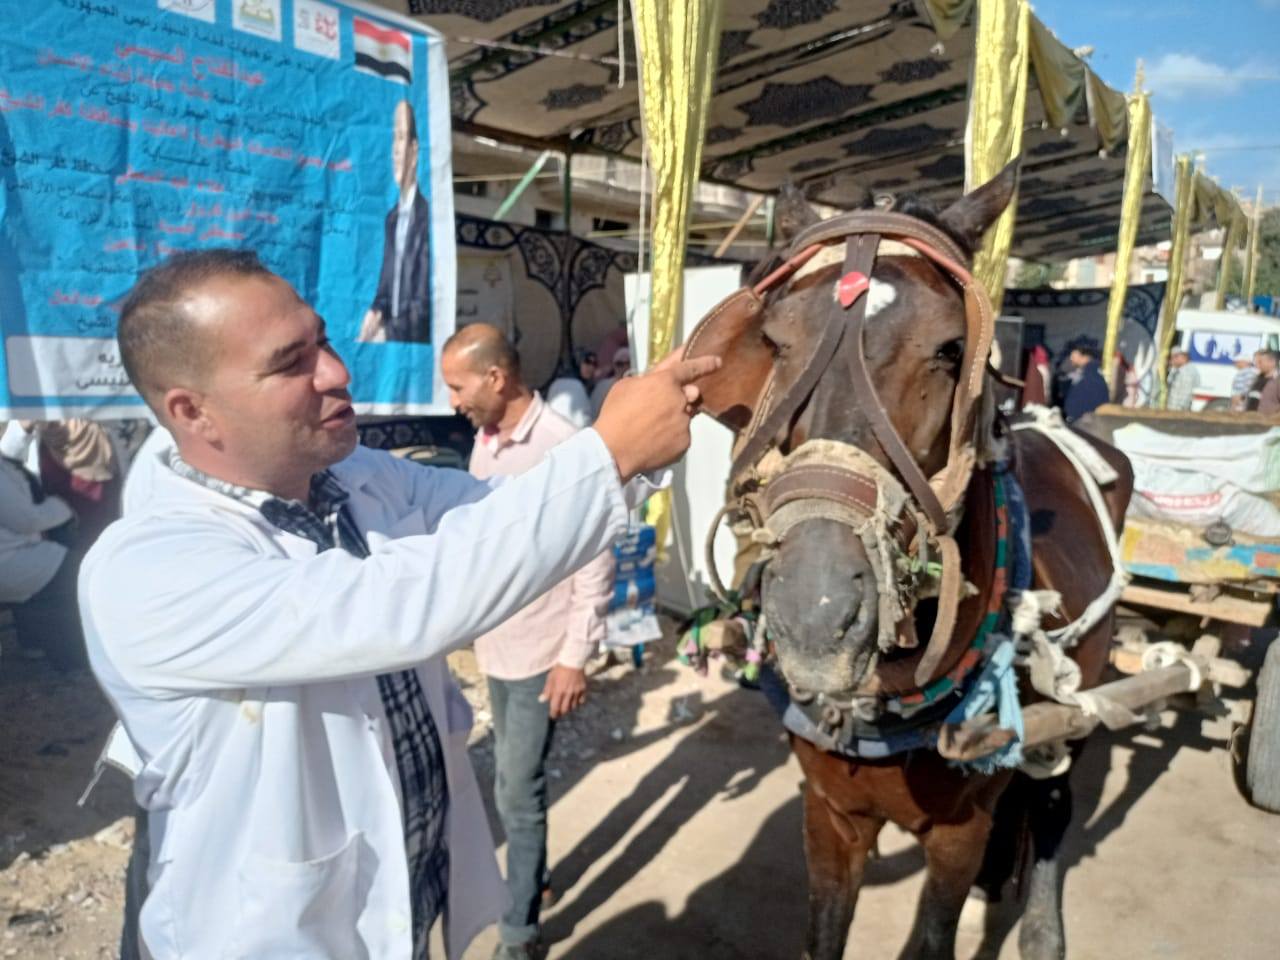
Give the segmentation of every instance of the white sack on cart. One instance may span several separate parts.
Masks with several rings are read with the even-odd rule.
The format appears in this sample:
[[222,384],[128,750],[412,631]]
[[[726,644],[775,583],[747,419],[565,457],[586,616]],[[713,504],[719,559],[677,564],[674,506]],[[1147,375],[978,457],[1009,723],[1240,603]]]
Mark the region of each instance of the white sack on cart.
[[1244,490],[1240,486],[1208,473],[1174,469],[1149,459],[1130,454],[1135,475],[1134,494],[1127,511],[1131,516],[1170,521],[1203,528],[1220,521],[1237,531],[1261,537],[1280,537],[1280,510],[1268,500]]
[[1280,427],[1260,433],[1195,437],[1180,436],[1159,431],[1143,424],[1133,423],[1114,431],[1114,444],[1132,459],[1141,458],[1164,467],[1208,475],[1254,493],[1266,493],[1280,490]]

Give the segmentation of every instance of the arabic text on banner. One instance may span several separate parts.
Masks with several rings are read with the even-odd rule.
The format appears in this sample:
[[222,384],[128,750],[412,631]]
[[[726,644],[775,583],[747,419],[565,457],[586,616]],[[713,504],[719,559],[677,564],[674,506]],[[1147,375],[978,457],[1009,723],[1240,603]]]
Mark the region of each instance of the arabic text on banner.
[[455,288],[448,87],[443,40],[415,24],[334,2],[311,0],[8,0],[0,6],[0,154],[0,418],[129,417],[144,411],[121,366],[114,337],[120,303],[141,272],[176,251],[217,246],[249,247],[314,305],[353,375],[353,393],[361,412],[418,413],[445,411],[434,352],[454,327]]

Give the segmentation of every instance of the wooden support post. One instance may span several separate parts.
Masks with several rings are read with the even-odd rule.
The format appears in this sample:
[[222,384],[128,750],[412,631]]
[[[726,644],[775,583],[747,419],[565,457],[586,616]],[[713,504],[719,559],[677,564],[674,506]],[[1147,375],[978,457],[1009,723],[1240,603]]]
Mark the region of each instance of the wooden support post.
[[717,259],[723,256],[759,209],[766,199],[764,193],[756,196],[744,213],[734,225],[716,249],[713,255]]
[[[1192,670],[1185,664],[1179,663],[1166,667],[1149,671],[1096,687],[1089,692],[1136,713],[1150,705],[1173,695],[1188,692],[1192,678]],[[1075,739],[1085,736],[1095,728],[1100,721],[1097,717],[1086,717],[1078,707],[1046,702],[1032,705],[1023,710],[1024,734],[1023,745],[1029,748],[1064,738]]]

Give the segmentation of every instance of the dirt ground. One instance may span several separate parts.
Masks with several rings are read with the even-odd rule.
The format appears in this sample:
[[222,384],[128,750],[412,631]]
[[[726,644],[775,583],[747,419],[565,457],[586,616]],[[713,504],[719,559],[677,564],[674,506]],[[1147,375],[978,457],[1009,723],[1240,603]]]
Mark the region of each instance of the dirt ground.
[[[806,894],[800,839],[799,773],[763,698],[719,676],[701,677],[674,661],[668,644],[654,651],[642,670],[616,664],[595,676],[588,707],[559,728],[552,758],[551,850],[557,903],[544,918],[551,957],[578,960],[793,958],[800,956]],[[1274,958],[1280,938],[1280,820],[1246,806],[1233,788],[1226,752],[1227,720],[1168,714],[1160,730],[1098,736],[1076,769],[1076,818],[1070,833],[1065,901],[1070,957],[1084,960],[1123,957],[1177,960]],[[123,777],[110,770],[83,806],[76,806],[111,722],[111,713],[90,677],[61,677],[47,666],[6,656],[0,670],[0,956],[48,960],[115,957],[122,903],[122,879],[131,829],[131,801]],[[898,955],[922,880],[921,854],[903,835],[889,828],[862,895],[847,957],[872,960]],[[1014,958],[1017,937],[1004,910],[986,932],[975,918],[962,929],[959,957]],[[472,752],[483,783],[492,777],[492,756],[484,692],[465,653],[453,661],[478,712]],[[473,945],[465,960],[489,960],[492,932]]]

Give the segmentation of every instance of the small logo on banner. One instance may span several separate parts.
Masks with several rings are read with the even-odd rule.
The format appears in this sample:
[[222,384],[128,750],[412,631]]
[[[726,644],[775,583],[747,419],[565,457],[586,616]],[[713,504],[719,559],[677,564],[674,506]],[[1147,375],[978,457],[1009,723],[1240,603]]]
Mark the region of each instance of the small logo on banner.
[[373,22],[356,17],[353,21],[354,29],[355,66],[357,70],[404,84],[412,84],[412,42],[408,33],[380,26]]
[[233,0],[233,26],[237,30],[277,41],[282,39],[281,0]]
[[209,23],[214,23],[216,18],[216,0],[157,0],[157,5],[160,10],[177,13]]
[[339,28],[340,22],[338,9],[328,4],[307,0],[294,0],[294,46],[302,51],[336,60],[340,58],[341,44]]

